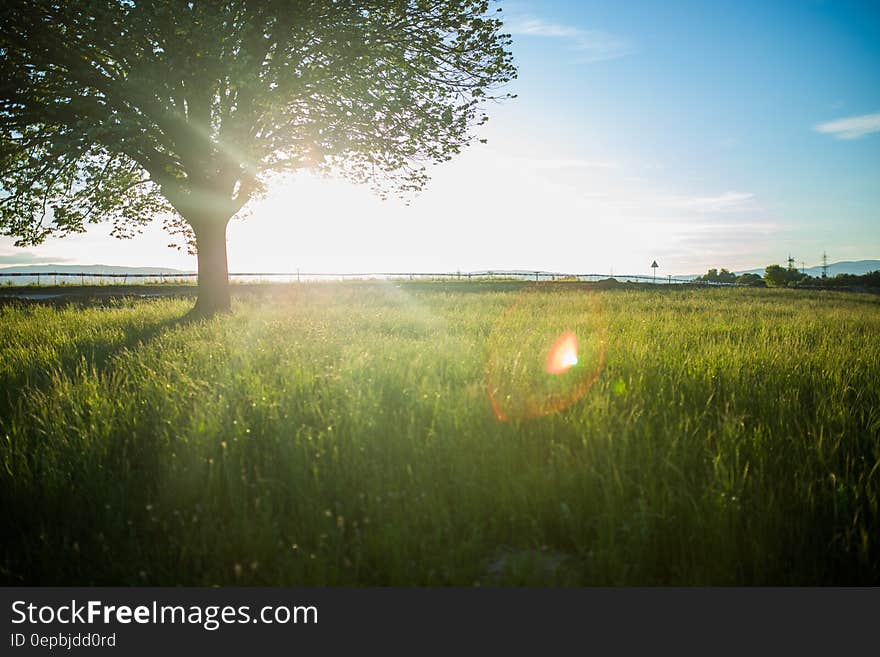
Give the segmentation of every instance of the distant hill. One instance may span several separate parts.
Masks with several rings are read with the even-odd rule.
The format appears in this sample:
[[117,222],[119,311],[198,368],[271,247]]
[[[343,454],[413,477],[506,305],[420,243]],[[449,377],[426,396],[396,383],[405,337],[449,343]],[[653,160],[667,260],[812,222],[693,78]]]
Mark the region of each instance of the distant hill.
[[[828,276],[831,277],[841,274],[845,274],[862,275],[876,270],[880,270],[880,260],[862,260],[858,261],[844,261],[828,264]],[[821,277],[822,273],[822,266],[809,267],[804,269],[804,273],[814,277]],[[739,275],[749,273],[757,274],[763,276],[765,272],[765,267],[746,270],[737,270],[733,272]],[[704,274],[695,274],[678,276],[678,278],[687,279],[692,279]],[[785,267],[787,263],[783,261],[775,264]],[[800,271],[800,267],[796,268]]]
[[[81,278],[76,274],[92,274],[139,275],[139,282],[158,281],[160,277],[170,277],[187,273],[181,270],[164,267],[135,267],[100,265],[68,265],[47,263],[47,264],[20,265],[0,267],[0,286],[24,286],[34,284],[62,284],[66,283],[77,284],[81,283],[94,284],[124,282],[124,278],[104,278],[85,276]],[[70,274],[70,276],[46,277],[46,273]],[[16,276],[3,276],[8,273]],[[38,272],[44,276],[37,276]],[[154,276],[157,278],[145,278]]]
[[67,265],[51,264],[23,265],[0,267],[0,273],[32,273],[43,272],[76,273],[123,274],[141,274],[170,275],[186,273],[182,270],[164,267],[135,267],[102,265],[98,264],[92,265]]
[[[841,274],[845,274],[862,275],[876,270],[880,270],[880,260],[862,260],[858,261],[845,261],[829,263],[828,268],[828,276],[831,277]],[[803,269],[803,273],[815,277],[821,277],[822,273],[822,266],[814,266]],[[737,271],[736,274],[753,273],[763,275],[765,270],[763,267],[761,268],[742,271]],[[780,266],[786,266],[786,262],[779,262]],[[800,271],[800,267],[796,268]]]
[[[0,265],[0,273],[12,273],[31,274],[51,272],[79,274],[83,273],[161,275],[171,276],[193,272],[165,267],[139,267],[117,266],[96,264],[92,265],[49,264],[41,264],[5,266]],[[828,275],[832,277],[842,273],[860,275],[880,269],[880,260],[838,261],[828,265]],[[490,273],[496,276],[508,275],[514,278],[532,278],[536,272],[532,270],[491,270],[470,272],[471,276],[485,275]],[[559,272],[539,271],[538,277],[545,280],[565,275]],[[804,269],[805,273],[815,277],[821,276],[822,270],[821,265]],[[737,270],[736,274],[751,273],[764,275],[764,267],[747,270]],[[674,275],[679,279],[693,279],[703,274],[690,274],[688,275]],[[25,283],[32,282],[29,277],[16,277],[16,283]],[[628,276],[622,275],[617,277],[623,280]],[[7,282],[13,281],[11,277],[6,277]],[[0,284],[3,284],[4,277],[0,277]],[[785,266],[784,262],[779,264]]]

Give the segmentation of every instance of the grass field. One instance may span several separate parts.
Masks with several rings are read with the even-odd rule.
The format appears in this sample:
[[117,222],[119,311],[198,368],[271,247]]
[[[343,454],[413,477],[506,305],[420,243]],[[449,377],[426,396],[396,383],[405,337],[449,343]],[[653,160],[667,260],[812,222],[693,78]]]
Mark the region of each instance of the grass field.
[[[0,578],[5,584],[534,585],[698,584],[879,584],[880,569],[880,298],[868,295],[745,289],[670,289],[590,292],[575,286],[355,283],[287,286],[262,299],[238,300],[233,315],[187,323],[188,300],[123,301],[107,308],[0,307],[0,509]],[[561,375],[546,374],[542,361],[554,337],[572,330],[580,342],[579,363]]]

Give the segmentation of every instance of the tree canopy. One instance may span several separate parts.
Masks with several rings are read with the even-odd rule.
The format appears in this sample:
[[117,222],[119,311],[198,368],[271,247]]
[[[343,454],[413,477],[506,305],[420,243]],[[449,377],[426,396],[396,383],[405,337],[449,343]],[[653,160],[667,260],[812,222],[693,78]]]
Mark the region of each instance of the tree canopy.
[[724,268],[719,271],[715,268],[710,268],[706,274],[696,278],[695,280],[703,282],[726,283],[731,284],[737,282],[737,275]]
[[[427,179],[427,165],[447,161],[476,139],[473,128],[487,121],[485,102],[505,96],[497,88],[516,76],[509,40],[488,0],[261,0],[257,1],[7,0],[0,8],[0,233],[17,237],[17,245],[38,244],[49,236],[83,231],[89,222],[112,221],[116,235],[129,236],[161,213],[171,231],[195,236],[202,287],[204,251],[213,250],[219,265],[218,230],[255,195],[262,192],[272,176],[308,167],[326,170],[375,187],[380,194],[421,190]],[[225,278],[225,236],[221,264]]]

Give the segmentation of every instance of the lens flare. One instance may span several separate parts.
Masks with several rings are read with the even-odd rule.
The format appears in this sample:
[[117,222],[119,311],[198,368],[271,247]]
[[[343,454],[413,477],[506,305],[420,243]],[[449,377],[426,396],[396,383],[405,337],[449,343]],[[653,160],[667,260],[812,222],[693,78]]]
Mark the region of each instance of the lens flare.
[[555,376],[566,372],[578,363],[578,343],[576,334],[571,331],[567,331],[555,341],[548,353],[546,361],[546,372]]
[[497,318],[487,339],[486,388],[493,413],[499,421],[526,420],[557,413],[573,405],[585,396],[601,375],[606,360],[608,325],[598,294],[575,286],[536,286],[515,296],[513,301]]

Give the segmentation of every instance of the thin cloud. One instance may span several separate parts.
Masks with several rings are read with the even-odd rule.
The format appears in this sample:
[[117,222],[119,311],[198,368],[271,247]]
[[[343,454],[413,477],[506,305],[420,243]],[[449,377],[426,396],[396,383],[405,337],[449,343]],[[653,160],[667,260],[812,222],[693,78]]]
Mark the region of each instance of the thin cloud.
[[680,231],[680,239],[684,241],[702,242],[706,237],[714,239],[719,235],[733,239],[737,238],[741,239],[748,236],[766,236],[780,233],[790,229],[787,225],[778,222],[768,221],[725,222],[719,223],[709,221],[672,224],[667,224],[666,228],[673,232]]
[[688,197],[673,197],[663,200],[660,204],[666,207],[702,211],[719,212],[743,210],[751,207],[754,197],[752,193],[728,191],[715,196],[703,197],[692,196]]
[[664,214],[655,215],[668,222],[669,215],[676,216],[683,214],[691,216],[708,216],[721,213],[752,212],[759,210],[754,194],[746,192],[729,191],[712,196],[705,196],[670,194],[635,193],[621,194],[622,200],[615,203],[616,207],[644,213],[643,217],[650,217],[659,212]]
[[579,159],[526,159],[522,162],[527,166],[539,170],[580,169],[610,169],[618,167],[616,162]]
[[20,252],[22,253],[4,254],[0,254],[0,266],[9,265],[20,265],[43,264],[63,262],[68,261],[70,258],[61,258],[57,257],[41,256],[28,252]]
[[880,112],[868,114],[844,118],[816,125],[814,129],[821,133],[830,134],[840,139],[852,140],[857,139],[872,133],[880,132]]
[[610,60],[622,57],[632,52],[632,46],[627,40],[599,30],[588,30],[566,25],[548,22],[543,20],[530,17],[520,17],[509,22],[506,27],[508,32],[513,35],[527,36],[560,39],[567,41],[572,49],[579,52],[578,61],[586,63]]

